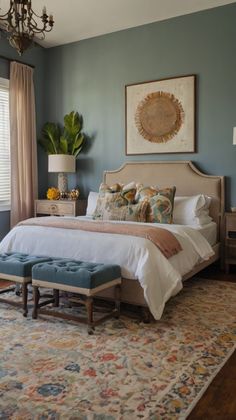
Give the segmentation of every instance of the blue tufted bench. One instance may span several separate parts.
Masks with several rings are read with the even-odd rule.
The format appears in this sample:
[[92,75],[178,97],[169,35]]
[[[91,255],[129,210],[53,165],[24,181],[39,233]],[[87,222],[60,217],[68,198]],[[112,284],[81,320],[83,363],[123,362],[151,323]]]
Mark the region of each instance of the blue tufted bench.
[[[15,283],[20,283],[22,286],[22,301],[23,311],[23,315],[27,317],[28,309],[27,303],[28,289],[28,284],[31,283],[31,278],[32,268],[35,264],[44,262],[49,260],[51,258],[37,256],[33,256],[16,252],[10,253],[4,253],[0,254],[0,280],[6,280],[11,281]],[[19,303],[6,298],[0,297],[0,301],[16,306],[19,306]],[[0,290],[0,295],[15,289],[11,287],[6,289]]]
[[[113,265],[92,263],[66,259],[54,259],[51,261],[40,263],[34,266],[32,270],[32,279],[34,302],[33,319],[37,318],[38,313],[57,316],[61,318],[70,319],[76,321],[80,321],[88,323],[88,332],[91,333],[95,326],[103,320],[114,316],[118,317],[120,312],[120,295],[121,273],[120,265]],[[86,306],[87,310],[87,319],[76,316],[40,308],[52,302],[55,306],[59,306],[59,290],[66,292],[77,293],[80,297],[78,301]],[[93,296],[99,292],[110,287],[115,287],[115,309],[108,314],[95,321],[93,317]],[[53,288],[53,299],[50,301],[39,303],[40,296],[38,287]]]

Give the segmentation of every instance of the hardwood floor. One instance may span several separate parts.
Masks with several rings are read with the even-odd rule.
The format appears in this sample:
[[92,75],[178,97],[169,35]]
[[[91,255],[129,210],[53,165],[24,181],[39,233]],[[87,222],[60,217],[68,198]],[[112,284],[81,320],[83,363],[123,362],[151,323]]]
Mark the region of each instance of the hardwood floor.
[[[210,385],[202,397],[188,417],[188,420],[236,420],[236,351],[227,362]],[[235,282],[236,284],[236,266],[231,266],[230,274],[226,274],[220,270],[219,266],[216,264],[203,270],[198,276],[204,278],[210,278],[215,280]],[[0,287],[6,287],[10,283],[1,281],[0,283]]]
[[[234,353],[217,375],[193,410],[188,417],[188,420],[236,420],[236,351]],[[229,274],[226,274],[220,270],[218,264],[208,267],[197,275],[202,278],[210,278],[215,280],[235,282],[236,284],[236,266],[231,266]]]

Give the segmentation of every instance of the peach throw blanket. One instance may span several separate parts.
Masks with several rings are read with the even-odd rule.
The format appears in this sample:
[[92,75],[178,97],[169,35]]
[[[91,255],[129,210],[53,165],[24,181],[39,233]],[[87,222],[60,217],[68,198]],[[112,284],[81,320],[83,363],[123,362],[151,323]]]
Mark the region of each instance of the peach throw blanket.
[[115,223],[100,221],[89,221],[59,217],[54,217],[50,216],[48,217],[38,217],[25,220],[19,223],[18,226],[22,226],[22,225],[50,227],[57,228],[74,229],[93,232],[117,234],[135,236],[145,238],[154,243],[160,250],[166,258],[169,258],[182,250],[181,245],[172,233],[162,228],[151,226],[123,223]]

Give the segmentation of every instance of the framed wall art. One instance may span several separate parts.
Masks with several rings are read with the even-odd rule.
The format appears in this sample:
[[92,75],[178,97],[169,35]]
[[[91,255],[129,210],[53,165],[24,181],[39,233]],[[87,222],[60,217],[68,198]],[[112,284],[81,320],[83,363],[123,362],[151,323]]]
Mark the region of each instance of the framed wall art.
[[188,153],[195,152],[195,93],[196,75],[192,75],[128,85],[125,87],[126,93],[126,155],[162,153]]

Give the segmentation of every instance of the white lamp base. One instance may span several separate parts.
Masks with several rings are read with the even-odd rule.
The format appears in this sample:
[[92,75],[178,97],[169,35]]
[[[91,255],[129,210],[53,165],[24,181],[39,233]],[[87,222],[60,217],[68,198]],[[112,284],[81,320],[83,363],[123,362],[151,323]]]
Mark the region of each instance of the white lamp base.
[[68,191],[68,178],[66,173],[58,173],[58,187],[59,191],[63,193]]

